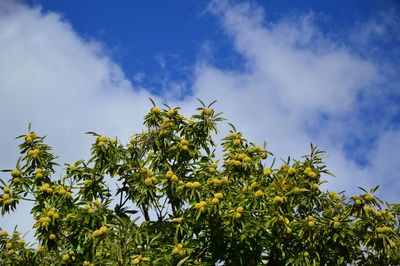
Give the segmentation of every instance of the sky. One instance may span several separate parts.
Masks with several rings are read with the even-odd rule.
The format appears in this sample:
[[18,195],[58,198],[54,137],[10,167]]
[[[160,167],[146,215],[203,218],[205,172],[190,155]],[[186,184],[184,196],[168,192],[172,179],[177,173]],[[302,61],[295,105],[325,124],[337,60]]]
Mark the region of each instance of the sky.
[[[18,155],[16,136],[25,133],[30,122],[33,129],[41,135],[47,135],[46,140],[59,156],[58,163],[72,163],[81,158],[89,158],[89,148],[93,139],[83,133],[92,130],[111,137],[117,136],[123,141],[143,129],[142,118],[151,107],[149,96],[160,105],[164,103],[182,107],[183,114],[191,115],[199,105],[196,98],[209,102],[216,100],[215,109],[222,112],[246,138],[260,144],[267,140],[269,149],[279,158],[297,158],[308,153],[311,142],[329,154],[326,160],[329,170],[337,177],[327,177],[326,189],[340,191],[345,190],[347,195],[360,192],[358,185],[367,189],[380,185],[376,194],[387,202],[399,202],[400,176],[400,7],[397,1],[348,0],[330,1],[261,0],[257,1],[199,0],[155,1],[103,1],[1,0],[0,8],[0,169],[13,169]],[[18,223],[23,232],[31,229],[31,220],[27,205],[22,204],[17,214],[0,218],[0,227],[10,230]],[[221,123],[221,139],[229,128],[226,123]],[[1,173],[0,178],[8,180],[8,176]]]

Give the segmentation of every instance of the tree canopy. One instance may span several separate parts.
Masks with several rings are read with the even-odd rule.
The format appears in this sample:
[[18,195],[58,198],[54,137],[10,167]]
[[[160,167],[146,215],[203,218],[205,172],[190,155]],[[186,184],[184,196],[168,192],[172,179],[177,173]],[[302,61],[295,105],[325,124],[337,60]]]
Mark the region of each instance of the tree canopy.
[[[278,163],[264,144],[260,146],[248,140],[231,124],[231,132],[217,142],[213,140],[218,134],[217,123],[225,120],[211,106],[200,101],[201,105],[189,119],[178,113],[180,109],[167,106],[163,109],[154,106],[144,118],[145,131],[132,135],[129,143],[123,143],[117,138],[111,138],[92,132],[87,132],[95,138],[91,148],[91,158],[64,165],[62,178],[56,178],[57,159],[43,137],[29,129],[27,134],[19,136],[22,142],[19,146],[21,156],[13,170],[3,170],[2,182],[0,200],[2,215],[12,215],[21,200],[33,201],[31,212],[34,219],[35,243],[27,243],[19,232],[0,232],[0,261],[2,265],[196,265],[277,265],[294,264],[299,265],[400,264],[399,204],[389,204],[374,196],[377,187],[367,190],[360,188],[360,194],[349,197],[342,192],[324,191],[320,186],[330,174],[324,162],[325,153],[312,145],[309,154],[297,159],[288,159]],[[109,188],[109,182],[118,182],[118,188],[115,192]],[[222,155],[217,157],[217,145],[221,145]]]

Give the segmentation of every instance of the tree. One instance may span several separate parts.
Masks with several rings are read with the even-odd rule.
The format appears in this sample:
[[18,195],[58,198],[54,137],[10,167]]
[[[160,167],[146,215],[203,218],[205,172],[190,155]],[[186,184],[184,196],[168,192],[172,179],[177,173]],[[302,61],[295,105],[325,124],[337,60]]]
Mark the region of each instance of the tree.
[[[223,155],[216,160],[216,144],[212,136],[218,132],[216,123],[223,120],[220,114],[201,102],[198,112],[189,119],[179,113],[179,108],[160,109],[154,105],[144,119],[147,131],[133,135],[128,144],[91,132],[96,139],[91,148],[92,157],[87,161],[80,160],[72,164],[65,164],[65,175],[59,179],[54,178],[57,158],[42,138],[29,129],[27,134],[17,137],[24,141],[19,145],[21,156],[14,170],[3,170],[12,176],[7,182],[3,181],[0,203],[3,216],[14,211],[21,200],[32,200],[34,205],[31,211],[35,220],[34,227],[37,246],[29,246],[17,231],[0,233],[0,257],[2,265],[179,265],[257,265],[263,263],[271,265],[295,264],[299,265],[320,264],[332,265],[359,264],[396,264],[400,263],[399,204],[387,204],[373,195],[377,187],[348,198],[343,192],[321,191],[322,178],[330,175],[323,161],[325,154],[312,145],[310,154],[298,160],[288,159],[277,167],[270,151],[246,140],[233,126],[229,136],[221,140]],[[117,179],[119,186],[114,195],[106,183]]]

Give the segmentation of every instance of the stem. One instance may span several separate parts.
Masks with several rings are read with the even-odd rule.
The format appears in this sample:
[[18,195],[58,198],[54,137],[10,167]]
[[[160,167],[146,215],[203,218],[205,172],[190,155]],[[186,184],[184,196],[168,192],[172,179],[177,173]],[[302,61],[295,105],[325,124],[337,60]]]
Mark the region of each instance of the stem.
[[148,212],[148,208],[143,204],[141,204],[142,213],[144,216],[146,221],[150,221],[150,218]]

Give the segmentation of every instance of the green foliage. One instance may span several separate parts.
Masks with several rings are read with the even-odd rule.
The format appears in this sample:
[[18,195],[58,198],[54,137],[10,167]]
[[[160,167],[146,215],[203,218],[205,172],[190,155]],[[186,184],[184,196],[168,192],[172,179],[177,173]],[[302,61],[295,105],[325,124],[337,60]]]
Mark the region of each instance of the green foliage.
[[[55,157],[44,140],[29,129],[28,135],[19,136],[24,142],[19,145],[21,156],[14,170],[3,170],[12,176],[7,182],[3,181],[0,203],[3,216],[14,211],[21,200],[32,200],[34,204],[32,210],[37,248],[30,247],[17,233],[0,232],[0,261],[2,265],[127,265],[135,264],[150,265],[214,265],[220,263],[225,265],[294,264],[299,265],[398,264],[400,260],[399,205],[384,203],[373,195],[377,187],[348,198],[342,193],[324,191],[320,189],[324,176],[330,175],[323,161],[324,153],[311,144],[311,153],[298,160],[289,159],[280,166],[266,165],[266,160],[273,154],[265,148],[248,141],[233,126],[229,136],[222,139],[223,156],[217,159],[215,153],[217,145],[211,137],[218,132],[216,123],[225,119],[200,100],[201,106],[190,119],[184,117],[177,108],[160,109],[154,105],[144,119],[147,130],[132,136],[128,144],[91,132],[96,139],[91,148],[92,156],[88,161],[81,160],[65,166],[65,175],[60,179],[55,179]],[[114,195],[106,184],[116,178],[120,185]]]

